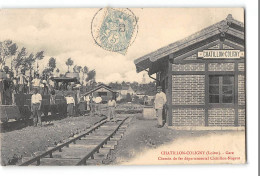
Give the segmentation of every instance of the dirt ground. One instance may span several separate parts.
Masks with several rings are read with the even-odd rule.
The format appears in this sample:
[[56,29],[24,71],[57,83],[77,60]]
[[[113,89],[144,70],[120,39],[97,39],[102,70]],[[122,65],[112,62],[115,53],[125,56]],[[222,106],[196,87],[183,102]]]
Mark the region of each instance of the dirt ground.
[[[174,156],[162,155],[162,151],[174,150],[175,151],[190,151],[194,150],[215,151],[221,150],[221,152],[227,150],[236,153],[229,156],[236,156],[239,154],[241,160],[231,161],[233,160],[223,162],[225,163],[234,162],[241,163],[245,162],[245,136],[244,131],[181,131],[165,127],[161,128],[157,128],[157,120],[144,120],[141,113],[137,113],[140,108],[133,108],[133,105],[124,104],[118,107],[119,115],[121,111],[125,113],[131,112],[126,116],[133,117],[123,137],[119,142],[115,150],[114,149],[105,164],[112,165],[127,165],[160,164],[201,163],[201,162],[189,160],[183,161],[177,161],[159,160],[158,157],[167,158]],[[44,151],[49,147],[51,147],[74,134],[78,133],[84,129],[88,128],[103,118],[98,116],[93,117],[87,116],[81,117],[66,118],[49,123],[45,122],[43,127],[37,127],[29,126],[18,130],[2,133],[1,134],[1,164],[4,165],[16,164],[23,155],[29,157],[37,154],[38,151]],[[216,162],[214,161],[206,162],[204,163]]]
[[101,117],[97,116],[93,117],[87,116],[77,117],[67,118],[55,121],[50,122],[43,122],[43,127],[37,127],[29,126],[18,130],[2,133],[1,134],[1,164],[4,165],[16,164],[20,160],[22,156],[30,157],[35,154],[39,151],[45,151],[49,147],[54,146],[56,142],[57,144],[63,140],[67,139],[74,134],[76,134],[91,126],[105,117],[103,116]]
[[[105,116],[100,117],[98,116],[93,117],[87,116],[76,117],[70,118],[61,118],[57,117],[53,118],[52,116],[43,118],[43,127],[33,127],[32,119],[23,122],[17,121],[11,122],[7,124],[1,124],[1,131],[0,135],[1,139],[0,143],[1,149],[1,165],[12,165],[16,164],[20,162],[22,157],[29,157],[34,156],[43,151],[46,151],[47,147],[52,147],[73,135],[78,133],[84,129],[88,128],[105,117]],[[137,112],[141,112],[141,106],[136,104],[128,103],[118,104],[117,111],[118,115],[127,112],[133,115]],[[105,103],[102,108],[102,114],[107,116],[106,105]]]
[[[169,164],[178,164],[187,163],[191,165],[192,161],[175,161],[159,160],[158,157],[162,157],[166,158],[170,156],[164,155],[160,153],[163,151],[175,150],[173,151],[192,151],[196,150],[211,151],[219,151],[223,152],[227,150],[235,152],[233,156],[237,155],[241,156],[240,160],[236,162],[241,163],[245,162],[245,146],[244,131],[183,131],[171,129],[166,127],[160,128],[156,128],[157,120],[145,120],[141,118],[141,113],[136,118],[134,118],[128,128],[123,137],[119,142],[118,146],[112,153],[111,157],[110,164],[115,165],[136,165]],[[195,161],[193,162],[198,164],[202,162]],[[216,155],[206,155],[210,157]],[[216,162],[215,161],[206,162],[207,163]],[[174,155],[177,157],[180,155]],[[217,162],[221,162],[221,160],[217,161]]]

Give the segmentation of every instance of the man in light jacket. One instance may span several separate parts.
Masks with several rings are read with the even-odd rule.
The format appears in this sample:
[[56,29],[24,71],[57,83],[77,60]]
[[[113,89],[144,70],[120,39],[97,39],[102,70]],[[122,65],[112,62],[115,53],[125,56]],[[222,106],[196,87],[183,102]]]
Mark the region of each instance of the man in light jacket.
[[108,119],[106,120],[110,121],[112,118],[114,122],[115,120],[116,122],[115,117],[116,119],[115,114],[116,102],[114,98],[112,97],[108,102],[107,106],[108,104]]
[[94,99],[96,110],[96,112],[98,116],[101,116],[101,108],[102,98],[99,96],[98,96]]
[[41,126],[42,126],[41,118],[41,114],[40,110],[41,108],[42,98],[41,94],[38,93],[38,89],[36,88],[34,88],[34,92],[31,98],[31,109],[33,117],[34,125],[35,126],[37,126],[37,122],[38,122],[38,125]]
[[69,94],[66,98],[67,106],[68,117],[72,117],[74,113],[75,100],[74,99],[72,96],[72,95]]
[[164,105],[165,105],[167,101],[166,96],[164,92],[162,92],[162,90],[161,86],[158,86],[157,90],[157,94],[156,94],[154,103],[154,107],[156,111],[156,115],[158,120],[158,126],[160,129],[163,125],[163,111]]

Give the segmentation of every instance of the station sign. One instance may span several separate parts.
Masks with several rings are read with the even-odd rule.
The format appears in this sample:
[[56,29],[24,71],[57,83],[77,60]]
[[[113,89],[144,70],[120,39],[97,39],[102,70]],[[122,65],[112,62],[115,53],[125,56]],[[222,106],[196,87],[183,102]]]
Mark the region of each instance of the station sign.
[[202,50],[204,51],[198,52],[198,58],[209,59],[239,59],[244,57],[244,51],[236,50]]

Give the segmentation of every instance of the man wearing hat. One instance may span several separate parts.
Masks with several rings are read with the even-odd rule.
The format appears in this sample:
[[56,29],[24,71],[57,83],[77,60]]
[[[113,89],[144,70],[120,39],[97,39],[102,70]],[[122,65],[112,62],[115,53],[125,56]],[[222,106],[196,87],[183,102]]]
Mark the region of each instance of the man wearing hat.
[[37,88],[39,91],[41,84],[41,78],[40,80],[39,75],[40,74],[36,73],[36,77],[32,80],[32,84],[33,88]]
[[26,78],[24,69],[23,71],[22,69],[21,73],[18,78],[19,81],[18,82],[19,92],[26,93],[26,87],[28,80]]
[[94,101],[95,103],[95,107],[96,109],[95,110],[98,116],[101,116],[101,106],[102,100],[101,96],[97,95],[99,96],[95,97]]
[[37,126],[37,121],[38,123],[39,127],[40,126],[42,125],[41,118],[41,114],[40,110],[41,108],[42,98],[41,94],[38,93],[38,88],[34,88],[34,90],[33,94],[31,98],[31,111],[33,116],[34,126]]
[[158,121],[158,126],[160,129],[163,125],[163,108],[167,101],[166,96],[164,92],[162,92],[162,90],[161,86],[158,86],[157,89],[157,93],[155,97],[154,105],[155,111],[156,109],[156,114]]
[[75,101],[71,94],[68,94],[67,97],[64,98],[66,98],[67,106],[68,117],[72,117],[74,113],[73,114],[74,111]]

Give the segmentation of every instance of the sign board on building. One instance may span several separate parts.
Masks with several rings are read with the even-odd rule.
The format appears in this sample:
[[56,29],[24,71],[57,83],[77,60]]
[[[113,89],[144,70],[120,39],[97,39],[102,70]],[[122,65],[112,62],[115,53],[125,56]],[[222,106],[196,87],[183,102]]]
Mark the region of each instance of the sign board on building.
[[236,50],[204,50],[200,52],[198,52],[198,56],[199,58],[208,59],[225,59],[223,58],[228,59],[238,59],[242,57],[244,57],[244,51]]

